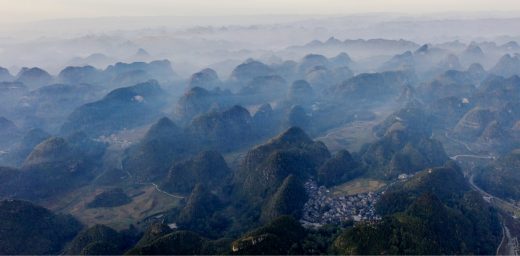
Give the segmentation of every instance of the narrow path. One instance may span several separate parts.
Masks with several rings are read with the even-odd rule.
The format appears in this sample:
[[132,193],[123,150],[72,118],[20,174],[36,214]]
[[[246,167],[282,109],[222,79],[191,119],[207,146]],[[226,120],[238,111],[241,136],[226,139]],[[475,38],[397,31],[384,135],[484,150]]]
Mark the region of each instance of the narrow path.
[[510,232],[506,225],[502,225],[503,234],[503,238],[497,250],[496,254],[499,255],[518,255],[519,250],[518,245],[518,240],[516,237],[512,237]]
[[[168,196],[171,197],[179,199],[183,199],[187,197],[183,196],[182,196],[169,193],[159,188],[159,187],[156,183],[150,182],[146,183],[142,182],[136,182],[133,184],[144,185],[152,185],[155,189],[155,190]],[[133,180],[133,175],[127,170],[125,170],[125,171],[129,178]],[[120,168],[123,170],[124,170],[123,168],[122,161],[120,164]]]
[[447,139],[452,141],[458,144],[459,144],[463,145],[466,149],[467,150],[471,153],[475,153],[472,150],[469,146],[469,145],[464,142],[461,141],[450,137],[449,135],[448,137],[448,131],[445,131],[444,135]]
[[498,197],[492,195],[481,189],[481,188],[474,184],[474,175],[471,175],[469,179],[469,182],[472,187],[476,190],[482,194],[491,198],[507,206],[512,208],[517,211],[520,211],[520,207],[519,207],[504,200]]
[[462,158],[464,157],[469,158],[484,159],[488,159],[495,160],[496,158],[495,156],[483,155],[474,155],[463,154],[459,155],[451,156],[450,159],[454,160],[458,160],[458,158]]
[[[506,251],[507,251],[506,255],[514,255],[514,249],[512,254],[511,252],[511,236],[505,224],[504,219],[503,221],[501,217],[502,238],[500,243],[496,250],[496,255],[500,255],[501,248],[504,246],[507,246]],[[479,187],[474,184],[473,179],[474,175],[471,175],[469,179],[469,183],[471,187],[482,195],[492,198],[495,200],[499,201],[503,201],[503,203],[510,204],[506,202],[499,198],[494,197],[483,190]],[[516,207],[517,206],[511,205],[512,207]]]
[[[502,238],[501,242],[497,248],[496,252],[497,256],[501,250],[501,248],[505,246],[505,249],[501,251],[505,252],[505,255],[518,255],[517,250],[518,252],[517,246],[518,248],[518,242],[516,237],[512,237],[508,228],[503,220],[501,220],[502,224],[501,223],[502,229]],[[493,200],[495,200],[507,206],[512,208],[519,212],[520,208],[500,198],[491,195],[483,190],[479,187],[475,185],[473,181],[475,175],[470,175],[469,182],[473,189],[474,189],[483,195],[490,197]],[[495,203],[494,202],[495,207],[501,208]]]
[[180,199],[184,199],[185,197],[183,196],[172,194],[160,189],[157,184],[153,183],[148,183],[150,184],[154,186],[154,187],[157,191],[162,193],[168,196]]
[[[506,255],[518,255],[515,242],[518,240],[512,238],[509,230],[506,225],[505,221],[501,217],[502,237],[501,241],[496,250],[496,255],[499,255],[500,251],[505,252]],[[474,183],[474,174],[471,174],[468,179],[468,182],[472,188],[474,190],[478,192],[483,196],[491,198],[488,202],[494,206],[507,212],[512,211],[505,208],[509,207],[515,211],[520,211],[520,207],[510,203],[500,198],[494,196],[488,193],[479,187]],[[464,157],[468,158],[487,159],[496,159],[492,156],[482,155],[456,155],[456,156],[449,157],[454,160],[457,160]]]
[[502,238],[500,243],[496,250],[496,255],[500,255],[499,252],[503,245],[505,240],[506,240],[505,227],[505,226],[502,221],[501,225],[502,229]]
[[505,252],[505,255],[518,255],[516,246],[517,246],[516,238],[512,238],[509,230],[504,224],[503,226],[503,239],[498,249],[497,250],[497,256],[499,252],[499,250],[503,247],[501,246],[505,246],[504,250],[501,251]]

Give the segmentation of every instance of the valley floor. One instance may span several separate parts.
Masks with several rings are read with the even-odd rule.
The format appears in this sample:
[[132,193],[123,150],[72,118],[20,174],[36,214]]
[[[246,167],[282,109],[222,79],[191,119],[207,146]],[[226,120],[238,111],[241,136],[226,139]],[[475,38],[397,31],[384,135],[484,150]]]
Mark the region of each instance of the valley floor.
[[497,255],[520,255],[520,246],[517,239],[520,237],[520,222],[517,220],[520,212],[520,207],[490,194],[483,190],[474,183],[474,175],[469,167],[476,165],[470,161],[481,160],[493,160],[495,156],[485,155],[457,155],[450,158],[459,162],[459,163],[463,168],[465,167],[464,173],[467,178],[469,183],[473,189],[482,195],[483,199],[495,207],[500,213],[502,225],[502,233],[503,235],[502,240],[497,249]]
[[120,206],[108,208],[88,208],[87,204],[92,201],[94,197],[106,189],[99,187],[94,188],[89,186],[74,191],[64,196],[60,200],[56,200],[42,204],[55,212],[69,213],[84,223],[89,223],[90,225],[101,224],[107,225],[117,230],[127,229],[130,224],[137,223],[141,220],[149,216],[154,216],[166,211],[176,206],[180,202],[181,198],[167,194],[159,190],[151,183],[146,185],[132,185],[125,188],[125,193],[129,195],[132,199],[131,203]]

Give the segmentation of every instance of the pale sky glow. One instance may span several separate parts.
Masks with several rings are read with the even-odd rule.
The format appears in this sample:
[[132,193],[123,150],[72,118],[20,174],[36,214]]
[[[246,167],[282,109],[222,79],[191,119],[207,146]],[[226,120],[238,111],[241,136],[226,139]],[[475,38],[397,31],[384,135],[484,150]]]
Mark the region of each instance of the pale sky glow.
[[117,16],[210,16],[243,15],[288,14],[309,14],[313,15],[344,14],[375,12],[396,12],[416,14],[442,12],[472,12],[495,11],[520,11],[520,0],[514,0],[0,0],[0,22],[5,23],[41,20],[46,19],[76,18]]

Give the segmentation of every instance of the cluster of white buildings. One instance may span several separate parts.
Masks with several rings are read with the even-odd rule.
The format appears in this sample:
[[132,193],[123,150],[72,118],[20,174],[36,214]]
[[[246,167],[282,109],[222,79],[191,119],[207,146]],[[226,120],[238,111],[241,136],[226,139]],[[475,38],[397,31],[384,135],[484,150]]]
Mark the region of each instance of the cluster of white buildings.
[[305,183],[305,188],[308,194],[309,198],[304,207],[301,222],[306,225],[315,226],[320,226],[325,224],[346,222],[347,221],[370,221],[382,219],[375,212],[375,204],[380,197],[380,193],[369,192],[352,195],[335,195],[329,190],[323,186],[318,186],[315,181],[311,180]]

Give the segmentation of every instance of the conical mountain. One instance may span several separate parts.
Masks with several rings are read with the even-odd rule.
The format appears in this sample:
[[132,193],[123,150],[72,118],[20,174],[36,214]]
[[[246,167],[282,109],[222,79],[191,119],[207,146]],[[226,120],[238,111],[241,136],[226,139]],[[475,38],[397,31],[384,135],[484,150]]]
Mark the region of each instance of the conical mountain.
[[112,91],[106,95],[103,99],[91,103],[85,104],[75,109],[69,116],[61,128],[62,134],[68,134],[80,131],[84,132],[92,137],[97,137],[103,135],[109,135],[124,129],[130,129],[150,123],[161,115],[161,108],[167,103],[166,94],[155,80],[152,80],[132,86],[120,88]]
[[95,225],[78,234],[74,239],[67,247],[64,254],[73,255],[112,255],[124,253],[129,246],[124,236],[108,226],[102,225]]
[[134,247],[142,247],[151,243],[155,240],[172,232],[172,230],[166,224],[158,222],[154,223],[152,223],[146,230],[141,238]]
[[520,58],[517,56],[512,56],[509,54],[507,54],[502,57],[490,71],[491,73],[502,76],[506,78],[507,78],[514,75],[520,75]]
[[235,179],[238,184],[241,184],[241,192],[246,195],[253,196],[257,196],[266,195],[266,193],[274,193],[276,188],[282,183],[285,178],[291,174],[299,178],[304,179],[312,175],[316,175],[317,168],[323,164],[330,156],[328,149],[322,142],[314,142],[309,137],[301,128],[293,127],[262,145],[256,147],[247,153],[240,169],[236,174]]
[[303,207],[308,198],[307,192],[306,192],[302,182],[298,178],[293,175],[289,175],[283,182],[264,207],[263,206],[261,219],[265,222],[273,220],[284,215],[290,215],[297,219],[301,217]]
[[28,255],[59,254],[62,250],[66,243],[73,239],[76,234],[81,230],[82,224],[70,215],[57,215],[44,208],[25,201],[13,200],[0,201],[0,239],[0,254],[7,255]]
[[140,180],[154,180],[164,178],[174,160],[182,158],[189,154],[192,150],[196,150],[192,146],[191,141],[180,128],[169,119],[165,117],[157,121],[148,131],[142,140],[128,149],[125,154],[122,168],[132,174],[133,178]]
[[161,186],[164,190],[174,193],[188,193],[193,190],[196,184],[202,184],[210,190],[216,190],[226,184],[226,179],[230,176],[231,172],[222,155],[215,151],[205,151],[190,159],[174,164],[170,169],[167,177],[165,181]]

